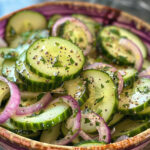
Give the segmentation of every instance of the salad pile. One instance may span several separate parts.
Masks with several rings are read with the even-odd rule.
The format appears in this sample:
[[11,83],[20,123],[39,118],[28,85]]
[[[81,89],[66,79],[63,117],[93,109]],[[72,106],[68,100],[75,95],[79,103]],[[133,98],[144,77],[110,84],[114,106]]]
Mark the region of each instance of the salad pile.
[[47,21],[43,15],[35,11],[27,10],[14,14],[9,20],[5,29],[5,39],[0,38],[0,126],[5,128],[19,135],[46,143],[61,145],[68,145],[88,147],[95,145],[104,145],[113,142],[119,141],[136,135],[150,127],[149,117],[150,115],[150,62],[147,55],[148,48],[138,34],[121,27],[117,24],[104,26],[92,18],[81,14],[73,14],[69,16],[63,16],[60,14],[55,14]]

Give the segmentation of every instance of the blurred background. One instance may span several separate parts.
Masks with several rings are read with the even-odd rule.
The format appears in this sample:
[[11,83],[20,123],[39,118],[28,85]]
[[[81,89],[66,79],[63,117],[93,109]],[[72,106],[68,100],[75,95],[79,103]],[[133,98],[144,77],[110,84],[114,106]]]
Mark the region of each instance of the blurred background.
[[[84,1],[93,3],[97,3],[106,5],[123,10],[131,14],[133,14],[150,23],[150,0],[81,0],[79,1]],[[0,0],[0,17],[18,9],[31,5],[38,3],[40,3],[48,1],[55,1],[53,0]],[[74,0],[69,0],[72,1],[76,1]],[[75,0],[78,1],[80,0]]]

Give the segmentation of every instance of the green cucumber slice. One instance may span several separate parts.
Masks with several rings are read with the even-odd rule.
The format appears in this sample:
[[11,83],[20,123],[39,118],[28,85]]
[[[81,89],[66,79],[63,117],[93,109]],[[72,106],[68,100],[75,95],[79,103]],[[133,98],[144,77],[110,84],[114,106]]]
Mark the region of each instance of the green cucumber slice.
[[73,14],[72,16],[78,19],[84,23],[85,23],[85,24],[93,35],[94,37],[100,29],[101,27],[101,25],[93,19],[91,17],[80,14]]
[[124,118],[124,115],[119,113],[116,113],[113,117],[113,119],[109,122],[108,126],[112,127],[113,126],[119,122]]
[[16,70],[18,73],[20,78],[21,78],[23,82],[29,86],[31,86],[29,87],[35,90],[33,91],[49,91],[58,87],[63,83],[61,82],[54,82],[53,80],[49,80],[43,77],[41,77],[38,75],[32,72],[29,67],[26,63],[26,54],[24,51],[24,53],[20,55],[20,56],[16,62]]
[[49,28],[51,33],[52,29],[52,28],[55,22],[62,17],[60,14],[56,14],[52,16],[51,16],[49,20],[48,21],[48,30]]
[[64,83],[64,87],[67,92],[67,94],[72,96],[73,98],[77,100],[80,106],[83,105],[88,98],[88,90],[86,82],[87,81],[83,81],[83,79],[78,77],[78,78],[72,80],[66,81]]
[[55,142],[58,137],[60,133],[60,124],[59,124],[55,126],[50,128],[51,129],[45,130],[43,131],[40,138],[40,142],[48,143],[51,144],[49,143],[54,143],[54,140]]
[[143,110],[139,112],[136,113],[136,114],[128,116],[131,117],[133,119],[148,119],[149,121],[150,113],[150,106],[147,107]]
[[10,48],[0,48],[0,75],[2,75],[2,66],[3,62],[5,59],[6,57],[7,59],[16,57],[16,54],[14,49]]
[[149,106],[150,100],[150,79],[142,78],[140,79],[139,79],[134,83],[133,88],[125,89],[123,91],[120,96],[119,104],[118,109],[123,113],[127,114],[131,115],[129,114],[134,114],[138,112],[143,110],[144,109]]
[[44,95],[44,93],[40,93],[36,96],[33,95],[31,98],[31,96],[27,97],[23,97],[21,94],[21,101],[19,106],[22,107],[26,107],[36,103],[40,100],[41,100],[41,99]]
[[41,14],[37,12],[29,10],[24,10],[26,11],[22,11],[15,14],[10,18],[7,24],[6,29],[5,37],[8,43],[12,43],[11,42],[14,38],[16,36],[24,32],[29,31],[40,29],[45,29],[47,26],[47,22],[45,17]]
[[150,127],[150,123],[149,121],[135,120],[126,119],[122,121],[115,126],[115,131],[112,135],[112,140],[116,140],[117,138],[123,135],[125,135],[129,137],[131,137],[140,133]]
[[126,68],[121,68],[121,66],[118,70],[121,74],[123,78],[124,84],[124,88],[128,87],[132,87],[134,83],[134,82],[137,78],[138,71],[135,69],[130,67]]
[[5,123],[1,124],[0,125],[1,126],[9,130],[10,130],[10,131],[25,137],[30,138],[37,138],[40,134],[41,132],[40,131],[34,132],[30,130],[23,130],[18,128],[11,123],[10,120],[6,121]]
[[70,42],[66,40],[56,37],[52,37],[45,39],[41,39],[37,41],[32,45],[30,47],[27,51],[27,55],[26,58],[27,63],[33,71],[40,75],[49,79],[60,81],[64,81],[66,80],[75,78],[81,71],[83,67],[85,60],[84,56],[81,50],[76,46]]
[[26,44],[30,45],[35,41],[42,38],[48,38],[49,36],[49,31],[47,30],[37,30],[35,31],[31,31],[25,32],[20,35],[19,35],[11,41],[11,42],[9,46],[15,48],[19,46],[23,47],[21,46],[25,44],[28,45]]
[[30,115],[18,116],[13,116],[11,119],[12,123],[19,128],[26,130],[31,130],[35,131],[40,130],[44,130],[49,129],[49,128],[54,126],[67,119],[71,114],[71,110],[69,106],[64,103],[60,102],[53,104],[49,104],[46,108],[36,113]]
[[149,67],[150,67],[150,61],[145,59],[143,63],[143,67],[141,68],[146,69]]
[[0,81],[0,107],[1,105],[3,100],[7,98],[8,96],[9,98],[9,89],[8,85],[4,82]]
[[[86,28],[82,27],[79,23],[79,22],[68,21],[62,25],[58,34],[61,37],[65,39],[70,41],[79,47],[83,52],[87,50],[87,48],[89,49],[88,47],[90,46],[90,50],[91,50],[93,41],[89,41],[89,36],[88,38],[86,31],[87,33]],[[91,40],[93,40],[92,38]]]
[[85,70],[82,74],[83,78],[88,82],[89,93],[89,97],[82,107],[81,106],[81,110],[85,110],[90,109],[95,112],[99,114],[106,122],[109,122],[116,111],[118,102],[117,93],[117,88],[114,82],[110,76],[106,73],[99,70],[94,70],[94,69],[92,70]]
[[97,140],[92,140],[90,141],[83,141],[79,143],[78,143],[74,146],[81,147],[88,147],[86,148],[91,147],[92,147],[106,145],[106,143],[105,142],[95,141]]
[[19,76],[18,75],[18,74],[15,69],[15,65],[16,61],[11,59],[5,59],[3,63],[2,70],[2,75],[8,79],[9,81],[14,82],[16,83],[21,90],[27,90],[28,89],[26,84],[20,80]]
[[109,26],[105,27],[99,32],[98,37],[98,41],[99,45],[102,49],[104,53],[107,53],[110,58],[113,58],[113,62],[124,64],[134,64],[135,59],[133,55],[131,54],[129,50],[128,50],[124,47],[119,44],[119,42],[120,38],[124,37],[129,39],[135,43],[136,43],[139,48],[140,48],[144,58],[146,58],[147,54],[147,50],[144,44],[143,43],[136,35],[129,31],[122,28],[121,28],[114,26]]

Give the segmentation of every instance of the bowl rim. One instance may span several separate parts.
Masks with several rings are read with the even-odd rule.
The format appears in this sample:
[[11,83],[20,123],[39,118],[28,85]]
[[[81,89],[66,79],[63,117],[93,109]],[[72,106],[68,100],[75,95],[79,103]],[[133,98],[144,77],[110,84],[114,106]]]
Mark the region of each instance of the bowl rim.
[[[4,16],[0,18],[0,21],[7,19],[17,12],[30,9],[37,8],[49,5],[67,5],[71,6],[78,7],[82,6],[91,9],[99,9],[106,8],[115,11],[120,11],[120,15],[129,19],[131,19],[137,23],[137,28],[142,28],[143,26],[147,29],[150,30],[150,25],[146,22],[139,18],[133,15],[128,14],[127,12],[121,11],[120,10],[99,4],[89,3],[90,2],[64,1],[55,1],[51,2],[46,2],[37,4],[20,9]],[[63,150],[69,150],[67,149],[73,150],[71,149],[78,150],[86,150],[90,148],[75,147],[71,146],[66,146],[56,145],[44,143],[38,141],[32,140],[22,136],[16,134],[4,128],[0,127],[0,137],[5,140],[7,140],[14,144],[20,145],[26,148],[29,148],[35,150],[48,150],[52,149]],[[94,150],[118,150],[129,149],[135,146],[137,146],[149,140],[150,138],[150,129],[147,129],[147,130],[135,136],[119,142],[113,143],[108,144],[103,146],[93,146],[89,149]]]

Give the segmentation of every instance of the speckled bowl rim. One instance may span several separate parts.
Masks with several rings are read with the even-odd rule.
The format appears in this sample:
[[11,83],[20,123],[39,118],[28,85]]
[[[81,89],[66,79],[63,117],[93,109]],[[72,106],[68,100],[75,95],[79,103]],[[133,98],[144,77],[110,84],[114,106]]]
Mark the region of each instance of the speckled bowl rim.
[[[4,140],[8,141],[12,144],[20,145],[21,146],[28,149],[35,150],[49,150],[53,149],[58,150],[90,150],[121,150],[133,148],[150,140],[150,129],[148,129],[145,131],[135,136],[119,142],[109,144],[102,146],[94,146],[89,148],[85,148],[68,146],[62,146],[50,144],[43,143],[26,138],[11,132],[4,128],[0,127],[0,138],[2,138]],[[0,18],[0,21],[7,19],[15,13],[20,11],[29,9],[38,8],[49,5],[68,5],[76,7],[82,6],[87,8],[90,9],[96,9],[98,10],[103,8],[104,9],[109,9],[112,11],[119,11],[119,10],[105,6],[98,4],[94,4],[86,2],[82,2],[62,1],[57,1],[55,2],[49,2],[33,5],[19,10]],[[137,28],[141,28],[144,27],[150,31],[150,25],[144,21],[134,16],[122,11],[120,11],[120,16],[129,20],[132,20],[137,23],[136,24]]]

